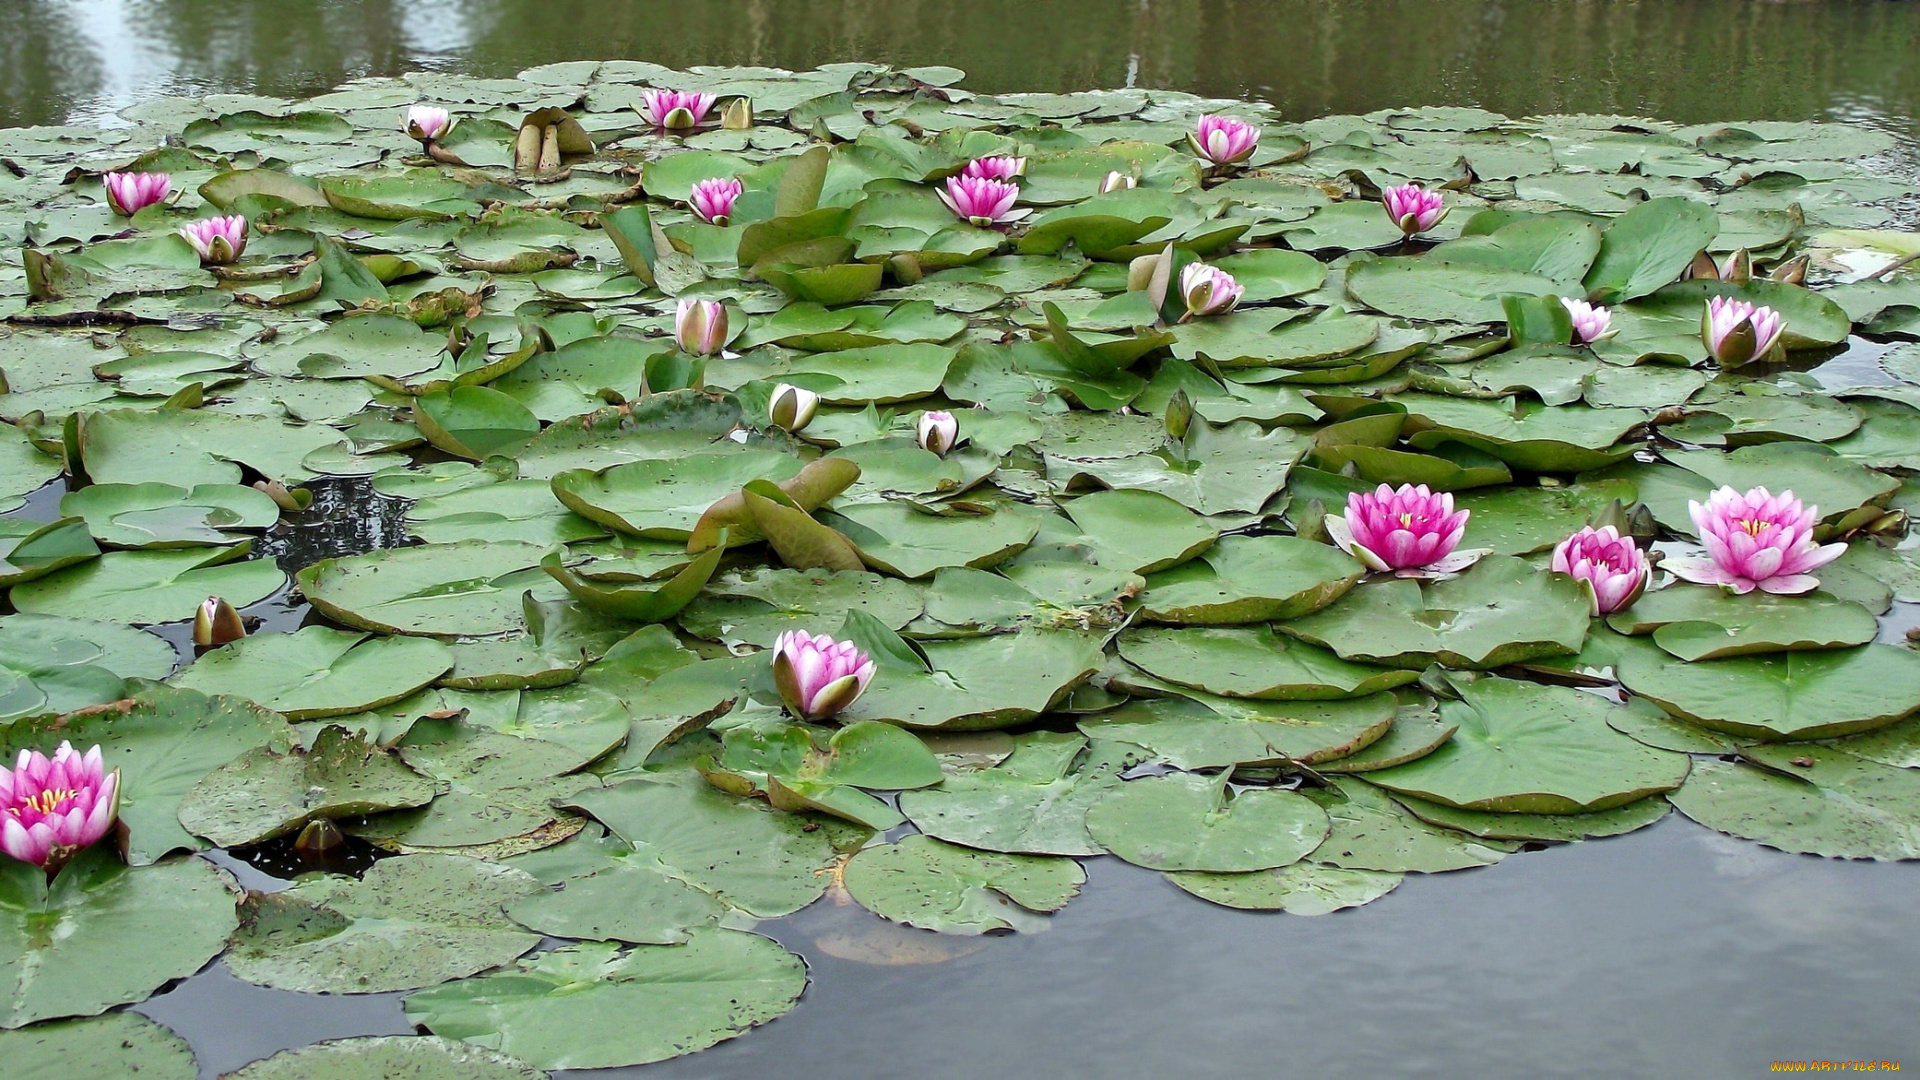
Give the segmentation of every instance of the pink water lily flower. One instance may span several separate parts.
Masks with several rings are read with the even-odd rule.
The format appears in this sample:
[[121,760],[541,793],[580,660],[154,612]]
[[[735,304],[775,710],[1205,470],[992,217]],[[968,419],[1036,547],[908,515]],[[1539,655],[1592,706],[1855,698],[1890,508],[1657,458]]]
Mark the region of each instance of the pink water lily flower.
[[213,217],[193,222],[180,228],[179,232],[197,252],[204,265],[225,265],[235,262],[244,252],[247,241],[248,222],[244,216],[235,215],[223,217]]
[[1014,209],[1019,190],[1014,183],[983,177],[955,176],[949,178],[944,189],[938,192],[939,197],[958,217],[978,227],[986,227],[1009,224],[1027,217],[1032,211],[1028,208]]
[[638,110],[643,119],[658,127],[673,130],[685,130],[695,128],[702,123],[715,102],[715,95],[710,93],[667,90],[648,90],[643,95],[643,100]]
[[695,182],[688,204],[701,221],[720,226],[726,226],[729,222],[734,204],[743,191],[742,182],[736,178],[710,178]]
[[105,773],[100,746],[95,746],[83,756],[63,741],[51,759],[36,751],[21,750],[15,769],[0,768],[0,853],[53,871],[79,850],[106,836],[116,819],[119,796],[119,772]]
[[1328,515],[1323,522],[1332,541],[1375,571],[1393,571],[1402,576],[1424,576],[1456,572],[1471,565],[1488,552],[1484,549],[1457,551],[1471,511],[1455,510],[1451,493],[1434,493],[1425,485],[1403,485],[1396,490],[1383,483],[1375,491],[1350,493],[1345,516]]
[[453,124],[448,109],[432,106],[416,105],[409,108],[403,126],[405,132],[408,136],[425,144],[438,139],[446,134]]
[[1783,316],[1773,309],[1730,297],[1716,296],[1709,299],[1702,325],[1703,340],[1713,358],[1723,367],[1739,366],[1766,356],[1779,340],[1785,325]]
[[872,660],[851,641],[840,642],[825,634],[811,635],[804,631],[787,631],[778,636],[774,646],[773,673],[775,685],[785,705],[795,716],[808,721],[818,721],[836,715],[854,702],[868,686],[876,669]]
[[698,356],[710,356],[719,353],[727,340],[729,319],[726,309],[720,301],[683,298],[678,301],[675,322],[676,343],[683,352]]
[[1623,536],[1612,526],[1595,528],[1588,526],[1562,541],[1554,550],[1551,565],[1553,571],[1570,575],[1584,584],[1589,597],[1591,613],[1596,616],[1616,612],[1633,603],[1644,591],[1651,573],[1647,560],[1631,536]]
[[1195,132],[1188,136],[1189,145],[1198,156],[1217,167],[1241,163],[1251,157],[1257,147],[1260,132],[1258,128],[1242,120],[1227,116],[1208,114],[1200,118]]
[[125,216],[131,216],[141,209],[162,202],[172,193],[170,175],[163,172],[108,172],[101,177],[108,202],[114,213]]
[[1417,182],[1385,189],[1382,194],[1382,203],[1394,223],[1409,237],[1432,229],[1449,213],[1440,194],[1426,189]]
[[990,156],[972,160],[963,169],[960,175],[967,177],[994,179],[1004,181],[1011,181],[1024,174],[1027,162],[1026,157],[1006,156]]
[[1618,331],[1611,327],[1611,312],[1604,306],[1593,305],[1581,300],[1561,298],[1561,302],[1571,318],[1575,344],[1592,344],[1613,337]]
[[916,427],[916,440],[919,446],[937,455],[944,456],[958,442],[959,430],[958,422],[951,412],[932,410],[922,413]]
[[1762,486],[1743,493],[1723,486],[1711,494],[1706,504],[1689,501],[1689,512],[1707,552],[1707,556],[1670,559],[1663,564],[1677,576],[1696,583],[1725,586],[1742,595],[1757,589],[1773,594],[1794,595],[1809,592],[1820,584],[1809,572],[1839,558],[1847,549],[1845,542],[1817,545],[1811,534],[1819,519],[1816,506],[1804,506],[1788,489],[1775,496]]
[[1180,290],[1188,311],[1181,321],[1194,317],[1223,314],[1235,308],[1243,293],[1243,287],[1229,274],[1215,267],[1195,261],[1183,269],[1180,275]]

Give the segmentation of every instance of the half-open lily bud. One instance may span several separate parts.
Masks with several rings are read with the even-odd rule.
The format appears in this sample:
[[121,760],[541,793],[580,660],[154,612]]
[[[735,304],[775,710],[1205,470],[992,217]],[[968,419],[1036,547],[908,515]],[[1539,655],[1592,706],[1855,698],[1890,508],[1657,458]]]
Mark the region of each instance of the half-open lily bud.
[[452,126],[452,117],[447,109],[432,106],[416,105],[409,108],[404,124],[404,130],[408,136],[425,144],[441,138],[449,132]]
[[240,616],[235,608],[223,598],[210,595],[196,610],[191,637],[195,645],[205,647],[225,645],[245,637],[247,632]]
[[1717,296],[1710,299],[1703,317],[1702,332],[1703,340],[1714,359],[1723,367],[1737,367],[1767,356],[1777,343],[1784,329],[1784,318],[1772,309],[1729,297]]
[[715,96],[709,93],[675,91],[670,90],[648,90],[637,110],[644,119],[658,127],[670,130],[690,130],[700,125],[714,104]]
[[1256,150],[1260,132],[1258,128],[1242,120],[1226,116],[1209,114],[1200,117],[1195,131],[1188,136],[1189,145],[1199,157],[1216,167],[1241,163],[1249,159]]
[[203,219],[181,227],[179,232],[195,250],[204,265],[226,265],[237,261],[244,252],[247,240],[248,223],[244,216],[234,215]]
[[1718,280],[1736,284],[1747,283],[1752,277],[1752,260],[1748,249],[1740,248],[1726,257],[1724,261],[1717,263],[1709,253],[1703,251],[1697,255],[1689,269],[1688,275],[1690,279]]
[[873,661],[851,641],[837,641],[826,634],[810,635],[805,631],[787,631],[778,636],[774,645],[773,676],[776,688],[787,708],[799,719],[817,721],[832,717],[853,703],[867,687],[876,671]]
[[1224,314],[1236,306],[1244,290],[1231,275],[1215,267],[1197,262],[1188,265],[1180,275],[1181,294],[1188,312],[1181,321],[1196,317]]
[[775,388],[769,402],[769,419],[773,425],[789,432],[797,433],[805,428],[815,415],[819,400],[818,393],[781,382]]
[[695,182],[689,200],[689,205],[697,217],[704,222],[724,227],[728,224],[735,202],[743,190],[742,182],[737,178],[710,178]]
[[170,174],[162,172],[108,172],[101,177],[108,202],[114,213],[130,217],[142,208],[163,202],[171,192]]
[[916,440],[922,448],[944,457],[958,441],[959,430],[957,420],[952,413],[943,411],[928,411],[922,413],[917,425]]
[[1104,194],[1117,191],[1134,189],[1138,182],[1136,178],[1128,174],[1117,171],[1110,171],[1102,180],[1098,187],[1098,194]]
[[750,130],[753,125],[753,110],[751,98],[739,97],[729,102],[723,110],[721,124],[722,128],[728,130]]
[[1382,203],[1394,223],[1409,237],[1434,228],[1449,212],[1438,192],[1428,190],[1416,182],[1385,189],[1382,193]]
[[679,301],[675,323],[676,342],[682,351],[696,356],[711,356],[719,353],[727,339],[728,315],[724,305],[718,301],[684,298]]
[[1770,276],[1771,280],[1793,284],[1804,284],[1810,265],[1810,255],[1802,254],[1775,267]]
[[1174,258],[1174,245],[1170,241],[1160,252],[1150,255],[1138,256],[1129,262],[1127,278],[1127,288],[1129,292],[1138,291],[1147,293],[1152,305],[1157,311],[1164,302],[1167,291],[1171,283]]

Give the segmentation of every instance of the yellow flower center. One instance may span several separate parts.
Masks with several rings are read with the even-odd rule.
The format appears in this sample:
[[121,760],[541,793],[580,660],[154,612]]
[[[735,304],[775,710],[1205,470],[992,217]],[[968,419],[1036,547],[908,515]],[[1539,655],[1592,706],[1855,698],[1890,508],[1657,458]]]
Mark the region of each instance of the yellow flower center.
[[1737,521],[1738,526],[1750,536],[1757,538],[1765,531],[1773,526],[1773,522],[1759,519],[1748,518]]
[[1403,528],[1411,530],[1412,525],[1416,522],[1425,525],[1429,519],[1424,515],[1418,515],[1403,512],[1397,516],[1400,523]]
[[[80,793],[74,789],[48,789],[24,800],[24,807],[44,816],[54,814],[64,803],[78,799]],[[17,818],[21,816],[21,807],[9,807],[8,812]]]

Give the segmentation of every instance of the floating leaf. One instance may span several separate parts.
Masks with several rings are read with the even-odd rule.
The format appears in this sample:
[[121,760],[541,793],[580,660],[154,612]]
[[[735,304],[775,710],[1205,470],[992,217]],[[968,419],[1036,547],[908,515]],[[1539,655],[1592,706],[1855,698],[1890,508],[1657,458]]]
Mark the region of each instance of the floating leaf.
[[1003,930],[1031,931],[1045,928],[1044,915],[1064,907],[1085,881],[1085,871],[1072,859],[979,852],[922,836],[910,835],[897,842],[864,849],[846,864],[846,889],[860,904],[886,918],[942,933],[979,934]]

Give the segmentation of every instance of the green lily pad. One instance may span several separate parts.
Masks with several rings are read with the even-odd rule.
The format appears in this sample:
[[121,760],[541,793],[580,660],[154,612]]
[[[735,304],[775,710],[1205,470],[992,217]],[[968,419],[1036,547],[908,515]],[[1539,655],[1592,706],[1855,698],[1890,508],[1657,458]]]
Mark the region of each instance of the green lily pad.
[[374,1076],[403,1076],[420,1080],[544,1080],[546,1073],[506,1054],[465,1043],[432,1037],[410,1036],[377,1036],[334,1040],[282,1052],[227,1074],[233,1080],[354,1080]]
[[1514,845],[1481,842],[1457,831],[1431,825],[1412,815],[1376,787],[1353,779],[1336,779],[1329,788],[1303,788],[1301,793],[1328,812],[1331,823],[1330,835],[1312,855],[1314,862],[1346,869],[1394,873],[1436,873],[1497,863],[1514,850]]
[[978,934],[1006,930],[1031,931],[1044,928],[1044,915],[1064,907],[1085,881],[1085,872],[1076,861],[1064,858],[982,852],[948,844],[928,837],[913,835],[894,843],[866,848],[846,864],[846,890],[861,904],[882,917],[941,933]]
[[85,519],[94,539],[119,548],[153,548],[232,544],[236,538],[227,529],[259,530],[270,527],[279,519],[280,509],[265,493],[239,485],[200,485],[188,490],[167,484],[97,484],[66,494],[61,501],[62,513]]
[[1156,492],[1131,490],[1108,490],[1085,495],[1066,504],[1063,509],[1092,544],[1099,564],[1142,574],[1150,574],[1169,569],[1200,554],[1212,546],[1219,531],[1174,499]]
[[1571,842],[1586,838],[1619,835],[1652,825],[1665,817],[1671,808],[1666,798],[1650,797],[1607,810],[1578,814],[1513,813],[1466,810],[1415,798],[1396,792],[1394,799],[1423,821],[1493,841],[1548,842]]
[[1715,761],[1702,761],[1687,785],[1669,798],[1688,817],[1708,827],[1786,851],[1830,857],[1887,860],[1920,858],[1920,774],[1815,746],[1761,747],[1742,752],[1755,764]]
[[1261,911],[1282,911],[1305,916],[1321,915],[1370,903],[1396,888],[1404,878],[1402,874],[1339,868],[1304,861],[1271,870],[1240,874],[1170,873],[1167,879],[1188,893],[1225,907]]
[[1609,626],[1622,633],[1643,634],[1651,632],[1654,643],[1685,662],[1806,649],[1831,649],[1865,644],[1874,640],[1879,626],[1873,615],[1860,605],[1822,593],[1788,597],[1757,592],[1741,597],[1723,589],[1676,584],[1641,596],[1629,609],[1608,617]]
[[1520,813],[1575,814],[1609,809],[1678,787],[1687,776],[1688,757],[1640,744],[1607,725],[1608,701],[1578,690],[1485,677],[1461,687],[1462,701],[1442,703],[1441,718],[1459,726],[1453,738],[1432,754],[1408,764],[1367,774],[1367,781],[1397,792],[1463,809]]
[[44,1019],[95,1015],[115,1006],[143,1000],[171,981],[190,976],[220,952],[235,924],[233,879],[201,858],[185,857],[140,868],[126,868],[104,847],[94,847],[67,864],[50,883],[40,867],[10,859],[0,861],[0,953],[8,1007],[0,1017],[0,1028],[15,1028]]
[[800,471],[800,461],[770,450],[750,450],[689,455],[669,460],[648,460],[613,466],[599,471],[571,470],[552,477],[552,490],[560,501],[580,515],[620,531],[645,538],[687,540],[704,514],[715,502],[755,480],[788,480]]
[[793,630],[820,632],[820,628],[840,625],[849,611],[864,611],[893,630],[904,626],[920,613],[923,604],[916,588],[895,579],[860,571],[845,571],[772,569],[741,571],[723,576],[680,614],[678,622],[689,634],[731,645],[746,643],[769,649],[781,633]]
[[1122,658],[1165,680],[1223,696],[1286,700],[1306,700],[1363,697],[1414,681],[1418,676],[1412,671],[1348,662],[1321,648],[1277,638],[1268,626],[1248,628],[1144,629],[1123,634],[1118,645]]
[[1077,734],[1040,731],[1017,737],[1007,757],[990,768],[948,775],[938,787],[902,793],[899,808],[922,833],[950,843],[989,851],[1041,855],[1090,856],[1106,852],[1086,831],[1085,810],[1119,780],[1110,762],[1091,757],[1077,769],[1074,765],[1086,749],[1086,740]]
[[1851,648],[1784,652],[1691,663],[1658,662],[1638,652],[1623,657],[1618,670],[1622,684],[1682,719],[1714,730],[1767,741],[1815,739],[1854,734],[1887,726],[1920,709],[1920,654],[1890,645],[1869,644]]
[[1539,573],[1517,558],[1497,556],[1484,559],[1460,576],[1422,586],[1406,579],[1381,580],[1361,586],[1324,611],[1278,625],[1280,632],[1332,649],[1344,659],[1419,669],[1436,662],[1448,667],[1490,669],[1522,661],[1577,653],[1587,633],[1589,607],[1583,587],[1570,577]]
[[13,1031],[0,1031],[0,1052],[16,1075],[32,1080],[45,1080],[80,1070],[106,1075],[135,1075],[152,1080],[198,1080],[199,1070],[190,1046],[177,1034],[134,1012],[115,1012],[92,1018],[42,1024]]
[[796,1004],[807,980],[804,962],[773,941],[735,930],[715,929],[697,932],[683,945],[620,947],[611,943],[587,942],[546,952],[496,973],[450,983],[411,995],[403,1002],[410,1020],[434,1033],[499,1049],[541,1068],[611,1068],[663,1060],[703,1049],[781,1016]]
[[465,540],[516,540],[539,544],[569,544],[608,536],[607,529],[570,511],[554,497],[549,482],[538,480],[510,480],[421,499],[408,508],[406,521],[410,533],[429,543],[450,543]]
[[290,634],[261,634],[247,637],[203,656],[173,679],[174,685],[212,695],[223,694],[252,700],[298,721],[365,711],[404,697],[429,684],[451,669],[454,657],[444,644],[426,638],[379,638],[310,625]]
[[209,595],[223,597],[238,609],[270,596],[285,584],[285,576],[271,560],[247,559],[248,543],[222,548],[110,552],[98,558],[13,587],[9,598],[18,611],[51,614],[81,611],[96,619],[140,625],[188,619]]
[[396,758],[335,726],[322,730],[310,750],[256,746],[204,776],[179,802],[180,825],[224,848],[256,843],[297,831],[310,820],[344,818],[425,804],[440,792],[439,784],[411,771]]
[[1102,666],[1101,640],[1071,631],[1034,629],[1012,634],[948,641],[925,642],[922,646],[930,671],[892,668],[877,674],[865,693],[840,716],[843,722],[865,719],[883,720],[914,728],[973,730],[1008,727],[1031,720],[1054,706]]
[[520,628],[523,619],[522,596],[530,590],[539,601],[564,599],[566,590],[541,570],[540,562],[547,549],[542,545],[520,541],[472,541],[381,550],[364,555],[322,560],[298,572],[298,587],[312,605],[329,619],[347,626],[387,633],[427,635],[489,635]]
[[1212,778],[1191,774],[1174,774],[1131,781],[1112,788],[1088,810],[1088,829],[1097,841],[1124,860],[1153,869],[1219,873],[1264,870],[1295,863],[1313,851],[1328,835],[1329,821],[1325,812],[1301,795],[1290,791],[1248,789],[1229,796],[1226,787],[1228,773]]
[[510,863],[532,873],[554,887],[510,902],[506,913],[521,925],[548,935],[590,940],[612,940],[640,944],[679,944],[685,942],[693,929],[714,925],[729,910],[716,897],[665,873],[663,868],[650,862],[646,854],[594,826],[556,847],[518,857]]
[[171,645],[154,635],[122,625],[52,615],[18,614],[0,619],[0,721],[67,712],[120,699],[128,678],[161,679],[171,673],[177,658]]
[[1133,698],[1117,708],[1079,722],[1080,729],[1089,736],[1136,745],[1179,768],[1192,769],[1243,765],[1310,764],[1346,757],[1385,737],[1395,721],[1396,699],[1386,692],[1352,700],[1272,702],[1221,697],[1179,687],[1144,676],[1125,676],[1127,688],[1171,696]]
[[1355,558],[1331,546],[1286,536],[1226,536],[1192,562],[1149,576],[1141,615],[1151,621],[1191,625],[1227,625],[1295,618],[1320,610],[1343,596],[1367,571]]
[[1004,504],[985,514],[963,513],[950,515],[926,514],[905,502],[889,502],[849,505],[822,516],[822,522],[842,533],[857,549],[862,560],[878,571],[909,579],[927,577],[943,566],[989,567],[998,564],[1028,545],[1040,528],[1040,514],[1020,504]]

